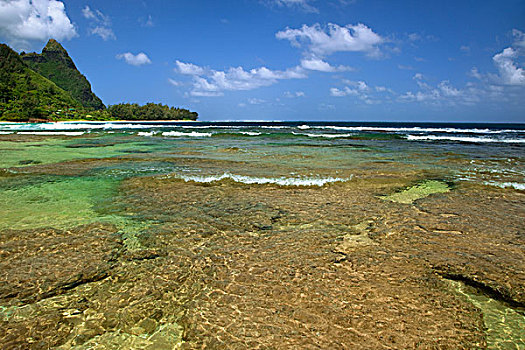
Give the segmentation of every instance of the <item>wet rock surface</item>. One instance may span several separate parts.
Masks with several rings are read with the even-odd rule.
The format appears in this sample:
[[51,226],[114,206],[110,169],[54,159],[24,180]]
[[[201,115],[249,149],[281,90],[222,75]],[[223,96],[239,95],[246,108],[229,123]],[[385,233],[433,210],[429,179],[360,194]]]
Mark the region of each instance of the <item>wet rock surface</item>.
[[[127,220],[127,229],[110,224],[95,223],[66,230],[49,229],[3,230],[0,236],[0,343],[2,348],[61,349],[197,349],[204,348],[267,349],[426,348],[447,349],[484,348],[487,344],[484,319],[479,307],[453,290],[444,277],[459,276],[495,291],[517,305],[524,305],[524,198],[521,192],[467,185],[413,200],[413,204],[385,201],[381,197],[422,180],[412,172],[396,173],[370,172],[351,181],[319,187],[284,187],[273,185],[245,185],[226,180],[205,185],[162,176],[133,177],[122,181],[114,200],[120,215]],[[89,161],[79,162],[78,173],[90,172]],[[95,160],[90,169],[99,167],[102,161]],[[45,172],[61,171],[50,167]]]

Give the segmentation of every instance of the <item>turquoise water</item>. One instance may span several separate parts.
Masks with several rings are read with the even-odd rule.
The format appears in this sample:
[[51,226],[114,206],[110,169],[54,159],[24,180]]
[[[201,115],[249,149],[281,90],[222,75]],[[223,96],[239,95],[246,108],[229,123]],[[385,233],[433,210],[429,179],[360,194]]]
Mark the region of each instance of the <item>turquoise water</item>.
[[115,213],[101,213],[98,202],[111,201],[121,180],[132,177],[155,175],[182,179],[186,181],[207,182],[230,180],[242,183],[319,186],[335,182],[343,182],[387,171],[394,173],[411,172],[417,176],[460,183],[467,182],[487,186],[523,190],[525,186],[524,144],[525,132],[521,126],[495,125],[405,125],[391,124],[362,126],[349,123],[161,123],[71,123],[50,124],[0,124],[0,147],[2,154],[0,165],[5,176],[0,178],[0,205],[4,215],[0,223],[0,229],[51,226],[63,227],[111,217]]
[[[364,183],[372,195],[361,193],[365,199],[380,198],[396,212],[400,204],[405,211],[420,200],[452,192],[456,187],[477,191],[492,191],[515,196],[525,191],[525,125],[513,125],[345,123],[81,123],[23,124],[0,123],[0,231],[51,228],[66,230],[82,225],[100,222],[114,225],[127,251],[141,250],[147,243],[147,235],[168,230],[192,233],[234,231],[257,235],[251,228],[286,230],[276,224],[283,209],[258,202],[260,193],[271,195],[306,193],[309,201],[281,204],[290,211],[289,226],[295,228],[310,228],[321,235],[356,226],[353,218],[338,217],[336,227],[330,221],[315,221],[322,205],[340,204],[336,195],[323,197],[323,192],[331,186],[341,186],[341,196],[346,196],[345,185],[359,186]],[[489,328],[488,342],[503,344],[501,322],[496,330]],[[364,230],[363,237],[348,233],[345,243],[361,237],[365,247],[376,245]],[[102,336],[114,341],[131,336],[113,331]],[[481,298],[470,298],[481,309],[493,302]],[[209,193],[189,185],[215,186]],[[234,215],[245,211],[251,215],[250,219],[240,219]],[[460,232],[437,227],[435,231]],[[236,219],[219,217],[227,212]],[[222,197],[234,199],[233,203],[223,202]],[[156,202],[156,191],[160,191],[159,206]],[[147,203],[140,193],[148,193]],[[512,324],[523,325],[520,318]],[[511,326],[513,334],[520,332]],[[508,315],[517,316],[505,309]]]

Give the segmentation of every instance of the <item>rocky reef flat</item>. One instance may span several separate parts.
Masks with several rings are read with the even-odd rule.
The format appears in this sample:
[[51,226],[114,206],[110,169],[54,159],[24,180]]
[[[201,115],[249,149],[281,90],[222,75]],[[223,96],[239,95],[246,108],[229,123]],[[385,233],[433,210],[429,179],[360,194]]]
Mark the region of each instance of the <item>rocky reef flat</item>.
[[[268,163],[255,164],[242,158],[242,152],[259,152],[241,145],[234,149],[223,140],[213,141],[214,148],[205,157],[201,151],[211,145],[191,138],[165,149],[145,138],[138,144],[136,136],[44,138],[8,135],[2,140],[4,148],[7,143],[69,148],[86,155],[57,162],[45,161],[6,167],[0,175],[3,203],[10,197],[10,208],[23,201],[25,214],[6,209],[0,231],[0,347],[8,349],[343,349],[353,348],[432,349],[519,349],[525,347],[525,267],[525,193],[521,190],[491,186],[483,183],[455,180],[439,167],[408,165],[395,159],[362,158],[357,166],[327,170],[319,167],[314,177],[310,167],[288,177],[295,180],[284,184],[281,174],[271,181],[267,174],[292,166],[283,160],[294,152],[277,154],[266,148]],[[468,167],[470,160],[453,155],[432,159],[432,163]],[[315,153],[303,153],[310,165],[316,163]],[[228,176],[211,176],[219,169],[228,169]],[[362,154],[364,149],[352,146],[352,152]],[[295,153],[293,162],[302,161]]]

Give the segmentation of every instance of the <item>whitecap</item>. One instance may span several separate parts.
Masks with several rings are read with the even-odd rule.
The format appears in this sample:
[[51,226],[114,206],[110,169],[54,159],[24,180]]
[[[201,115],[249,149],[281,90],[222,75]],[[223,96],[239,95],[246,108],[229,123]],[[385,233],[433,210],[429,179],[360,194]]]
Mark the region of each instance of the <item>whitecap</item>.
[[246,128],[250,126],[238,126],[232,125],[230,126],[226,125],[222,126],[218,125],[184,125],[180,126],[177,126],[184,129],[211,129],[209,128],[216,129],[225,129],[236,128],[234,129],[241,128]]
[[190,132],[183,132],[171,131],[167,131],[169,132],[164,132],[163,131],[162,136],[179,137],[211,137],[212,135],[212,133],[208,133]]
[[138,132],[137,135],[140,136],[152,136],[156,134],[158,132],[152,131],[150,132]]
[[196,175],[175,175],[176,178],[179,178],[187,182],[191,182],[208,183],[220,181],[226,179],[230,179],[238,183],[251,184],[274,184],[282,186],[316,186],[321,187],[328,183],[343,182],[349,181],[351,178],[343,179],[345,178],[325,177],[301,177],[289,178],[285,177],[273,178],[255,177],[251,176],[239,175],[229,173],[225,173],[221,175],[198,176]]
[[16,133],[18,134],[27,135],[35,135],[56,136],[79,136],[84,134],[87,132],[81,131],[75,131],[77,132],[67,131],[20,131]]
[[297,135],[305,136],[315,138],[345,138],[353,136],[352,134],[322,134],[302,133],[298,133],[292,132],[292,134]]
[[519,190],[525,190],[525,183],[511,182],[501,182],[491,181],[488,181],[484,182],[485,185],[494,186],[502,188],[513,188]]
[[499,139],[483,137],[476,137],[448,136],[426,135],[407,135],[407,140],[414,141],[455,141],[462,142],[485,143],[525,143],[525,139]]
[[425,128],[419,127],[372,127],[362,126],[354,127],[332,126],[319,126],[315,128],[324,129],[328,129],[346,131],[368,131],[391,132],[426,132],[449,133],[471,133],[490,134],[513,133],[525,132],[525,130],[509,129],[501,130],[487,129],[489,128],[481,129],[474,128],[472,129],[448,128],[433,128],[429,127]]

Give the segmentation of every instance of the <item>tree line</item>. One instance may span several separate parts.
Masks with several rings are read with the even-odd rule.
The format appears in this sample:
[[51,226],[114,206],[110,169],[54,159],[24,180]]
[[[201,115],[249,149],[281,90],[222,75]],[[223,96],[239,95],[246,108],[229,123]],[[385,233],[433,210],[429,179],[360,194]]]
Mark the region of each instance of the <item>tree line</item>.
[[193,120],[197,120],[198,113],[192,112],[187,109],[172,107],[158,103],[148,103],[142,106],[135,103],[119,103],[121,104],[111,105],[106,109],[111,119],[116,120]]

